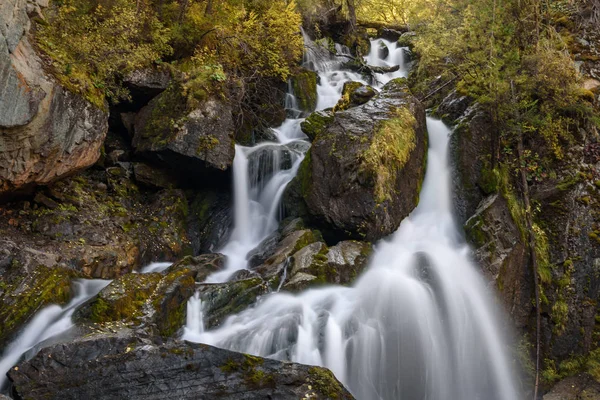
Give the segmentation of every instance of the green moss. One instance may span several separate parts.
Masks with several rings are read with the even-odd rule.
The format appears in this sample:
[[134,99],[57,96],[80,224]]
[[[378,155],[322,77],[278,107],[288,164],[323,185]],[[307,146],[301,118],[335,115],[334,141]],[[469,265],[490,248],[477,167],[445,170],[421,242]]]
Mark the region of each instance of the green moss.
[[312,113],[306,120],[301,123],[302,130],[309,138],[312,141],[316,140],[319,135],[324,132],[326,128],[330,123],[334,121],[335,117],[332,111],[323,110]]
[[416,146],[416,136],[414,128],[416,120],[409,110],[405,108],[397,108],[393,114],[393,118],[380,122],[376,128],[371,144],[362,154],[359,170],[369,176],[374,185],[376,201],[380,203],[392,198],[395,191],[394,187],[396,180],[397,172],[403,168]]
[[63,268],[51,268],[39,266],[28,276],[19,282],[14,282],[10,284],[5,284],[5,294],[2,299],[0,310],[0,340],[5,339],[28,320],[31,316],[45,306],[52,304],[65,304],[71,298],[71,280],[77,275],[74,271]]
[[345,110],[353,106],[354,102],[353,95],[354,91],[362,86],[363,86],[360,82],[350,81],[344,84],[341,98],[333,108],[333,113]]
[[298,73],[294,74],[290,79],[293,91],[301,110],[311,112],[316,109],[317,101],[317,81],[318,75],[313,71],[302,69]]
[[332,372],[326,369],[317,367],[309,368],[309,381],[317,392],[325,398],[330,399],[340,399],[344,397],[343,395],[344,391],[343,386],[337,381]]
[[142,314],[142,307],[152,294],[162,277],[162,274],[127,274],[114,280],[104,289],[100,292],[98,296],[91,305],[91,320],[98,323],[102,323],[110,321],[137,321]]
[[483,229],[483,222],[480,216],[474,216],[468,220],[464,226],[464,230],[467,238],[470,243],[477,248],[481,247],[487,243],[488,241],[487,235]]

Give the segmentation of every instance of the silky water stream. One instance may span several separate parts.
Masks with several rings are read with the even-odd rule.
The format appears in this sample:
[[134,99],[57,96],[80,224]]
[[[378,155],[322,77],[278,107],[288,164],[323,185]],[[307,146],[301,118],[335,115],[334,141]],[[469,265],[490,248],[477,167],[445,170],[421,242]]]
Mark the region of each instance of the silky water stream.
[[[470,260],[470,252],[453,220],[448,144],[450,131],[442,122],[427,117],[429,140],[427,168],[418,206],[392,236],[378,243],[368,269],[352,287],[334,286],[309,290],[299,294],[273,293],[260,300],[256,306],[229,318],[216,330],[204,331],[201,299],[197,294],[188,302],[188,317],[183,339],[266,357],[328,367],[351,391],[357,399],[452,400],[514,400],[519,398],[511,366],[510,349],[502,333],[501,310],[494,304],[494,296]],[[248,171],[248,156],[269,146],[282,149],[294,141],[302,141],[297,113],[278,129],[279,143],[246,148],[237,147],[234,170],[235,180],[235,230],[230,243],[222,250],[229,258],[228,269],[211,277],[207,282],[222,282],[235,271],[246,267],[246,254],[277,227],[277,212],[282,191],[296,173],[304,153],[293,155],[291,166],[286,169],[276,168],[280,159],[274,151],[269,173],[257,177]],[[318,109],[334,106],[339,97],[345,80],[363,81],[361,77],[340,69],[340,62],[333,57],[323,60],[313,56],[309,45],[305,62],[319,73]],[[394,77],[405,76],[404,49],[386,41],[376,39],[366,60],[369,65],[385,66],[402,65],[398,72],[377,75],[374,86],[379,88]],[[389,54],[382,60],[377,49],[381,42],[388,46]]]

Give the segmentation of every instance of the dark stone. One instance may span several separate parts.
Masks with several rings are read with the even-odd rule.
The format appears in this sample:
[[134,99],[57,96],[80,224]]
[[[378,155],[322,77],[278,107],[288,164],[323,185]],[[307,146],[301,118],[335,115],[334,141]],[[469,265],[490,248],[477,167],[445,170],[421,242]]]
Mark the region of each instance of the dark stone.
[[392,29],[385,27],[383,27],[378,30],[378,37],[394,42],[398,40],[402,35],[404,32],[398,30]]
[[442,102],[435,111],[435,116],[436,116],[442,119],[446,122],[452,124],[464,115],[468,108],[472,104],[472,100],[467,96],[460,95],[456,90],[453,90],[444,98]]
[[[364,104],[334,114],[333,121],[326,121],[323,128],[318,134],[300,167],[298,175],[290,184],[285,197],[286,211],[290,210],[293,215],[307,209],[309,219],[318,226],[328,240],[355,239],[377,240],[395,231],[401,222],[417,204],[420,186],[423,178],[427,145],[424,108],[410,93],[404,79],[396,79],[385,85],[381,93]],[[370,155],[400,150],[400,154],[390,157],[400,157],[405,165],[398,161],[383,163],[378,157],[371,159]],[[297,206],[300,195],[306,206]]]
[[490,154],[491,148],[490,136],[489,134],[492,124],[488,114],[482,111],[479,106],[475,105],[468,109],[460,119],[450,138],[450,150],[455,184],[454,199],[459,219],[462,223],[475,213],[478,206],[487,193],[482,187],[482,174],[485,167],[490,165],[485,155]]
[[388,57],[389,53],[389,49],[386,44],[382,41],[379,41],[378,44],[378,54],[379,58],[384,59],[385,59]]
[[161,169],[157,168],[145,163],[137,162],[133,162],[133,168],[134,176],[137,182],[143,185],[155,188],[168,188],[173,187],[177,180],[167,172]]
[[18,398],[73,399],[163,399],[256,399],[260,398],[285,399],[313,398],[318,399],[353,399],[350,394],[326,369],[250,356],[205,345],[177,341],[161,342],[158,338],[144,339],[132,335],[119,337],[103,337],[56,345],[43,349],[32,359],[10,370],[9,378],[13,384],[13,391]]
[[233,228],[233,211],[231,195],[227,192],[206,190],[195,194],[190,203],[188,217],[188,235],[190,239],[194,255],[215,252],[222,248],[228,240]]

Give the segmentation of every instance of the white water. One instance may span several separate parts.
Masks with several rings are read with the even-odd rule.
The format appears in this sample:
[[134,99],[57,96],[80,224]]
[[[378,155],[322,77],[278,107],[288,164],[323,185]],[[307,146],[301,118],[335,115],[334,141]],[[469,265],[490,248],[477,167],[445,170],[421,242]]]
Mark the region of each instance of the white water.
[[6,374],[19,360],[26,352],[46,340],[64,333],[74,326],[71,318],[73,314],[78,307],[97,294],[106,286],[111,282],[108,280],[101,280],[97,279],[93,280],[77,279],[72,282],[75,295],[68,304],[63,307],[56,305],[50,305],[39,311],[25,327],[18,337],[5,348],[0,361],[0,389],[1,391],[7,382]]
[[[504,330],[497,315],[502,314],[470,259],[468,247],[460,241],[460,235],[453,221],[448,160],[448,138],[450,131],[441,122],[427,118],[430,145],[427,162],[427,171],[417,207],[394,234],[377,245],[369,267],[352,288],[335,286],[305,291],[298,295],[275,293],[264,297],[255,307],[230,317],[217,330],[189,329],[200,325],[188,319],[184,339],[266,357],[328,367],[352,392],[357,399],[452,400],[514,400],[519,398],[509,360],[509,350],[501,334]],[[333,86],[339,98],[340,82],[351,73],[328,70],[319,73],[323,87],[319,88],[319,106],[335,104]],[[367,57],[369,64],[381,65],[397,60],[399,49],[390,47],[390,55],[384,60],[375,59],[377,55],[372,53]],[[393,77],[406,75],[402,69],[398,72],[378,76],[379,82],[387,82]],[[236,201],[241,188],[236,185]],[[236,220],[236,229],[242,224]]]
[[172,262],[153,262],[148,265],[144,267],[140,270],[140,273],[144,274],[145,273],[149,273],[162,272],[169,268],[172,264]]
[[[226,268],[208,277],[206,282],[211,283],[224,282],[236,271],[247,268],[247,254],[259,245],[263,240],[277,229],[281,215],[281,198],[287,185],[294,177],[309,145],[300,127],[302,120],[303,110],[299,110],[296,99],[289,85],[285,106],[288,111],[288,117],[281,126],[273,130],[277,137],[277,142],[263,142],[251,147],[236,145],[233,167],[234,193],[234,228],[230,240],[219,252],[227,256]],[[340,70],[340,66],[348,57],[335,57],[328,54],[324,55],[305,37],[306,42],[311,44],[305,53],[304,66],[315,69],[321,79],[317,88],[317,110],[333,107],[339,99],[345,82],[351,80],[365,82],[359,74]],[[339,54],[349,54],[348,49],[338,45],[336,49]]]

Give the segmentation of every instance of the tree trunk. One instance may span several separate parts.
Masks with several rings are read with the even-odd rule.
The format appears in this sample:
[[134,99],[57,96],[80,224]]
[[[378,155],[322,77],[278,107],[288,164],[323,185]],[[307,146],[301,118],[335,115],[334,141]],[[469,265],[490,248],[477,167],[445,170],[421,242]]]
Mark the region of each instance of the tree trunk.
[[207,4],[205,10],[205,16],[208,16],[213,14],[213,0],[207,0]]
[[356,16],[355,1],[353,0],[346,0],[346,2],[348,10],[348,20],[349,18],[351,32],[353,32],[356,30],[357,22]]

